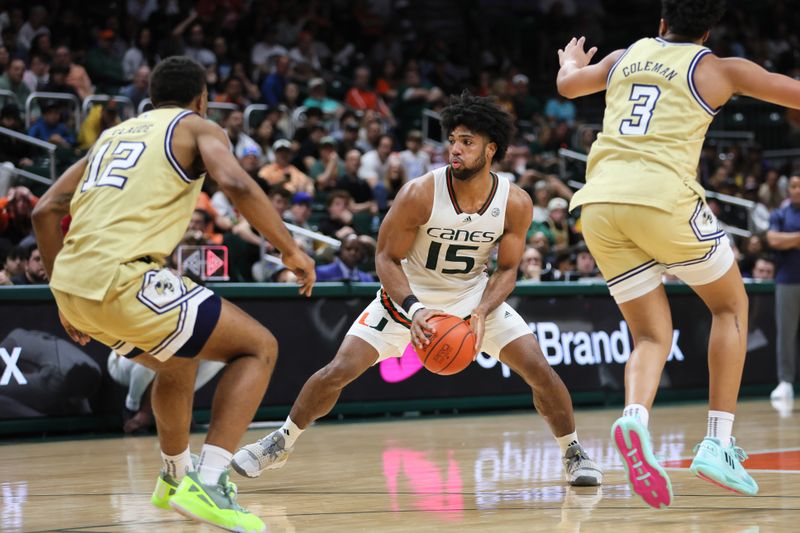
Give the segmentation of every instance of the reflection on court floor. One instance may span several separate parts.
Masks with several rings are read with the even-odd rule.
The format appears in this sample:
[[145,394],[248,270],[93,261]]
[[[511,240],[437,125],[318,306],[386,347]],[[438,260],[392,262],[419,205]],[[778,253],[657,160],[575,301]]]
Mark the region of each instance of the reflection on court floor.
[[[740,497],[693,477],[687,470],[693,446],[704,436],[706,407],[701,404],[655,408],[651,421],[656,454],[670,469],[676,501],[666,512],[649,509],[631,494],[608,437],[609,427],[618,414],[618,409],[580,411],[576,414],[579,436],[585,449],[605,470],[605,484],[599,488],[570,488],[564,482],[559,449],[542,419],[530,413],[400,419],[368,423],[321,423],[304,434],[285,467],[254,480],[237,478],[241,502],[264,519],[270,532],[345,531],[410,532],[556,531],[581,532],[661,531],[747,533],[795,530],[800,517],[797,499],[800,495],[800,427],[793,413],[780,415],[765,401],[742,403],[735,426],[737,441],[752,457],[746,464],[762,487],[758,497]],[[0,446],[1,531],[19,533],[54,531],[109,532],[168,531],[172,532],[215,531],[149,505],[149,498],[159,466],[158,445],[154,436],[9,444]],[[242,439],[249,442],[264,432],[253,430]],[[192,435],[192,448],[200,448],[202,435]]]

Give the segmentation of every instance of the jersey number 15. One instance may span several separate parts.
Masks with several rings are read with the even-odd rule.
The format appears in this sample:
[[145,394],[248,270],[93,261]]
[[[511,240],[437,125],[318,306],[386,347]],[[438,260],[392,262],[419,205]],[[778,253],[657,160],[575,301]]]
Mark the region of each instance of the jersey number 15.
[[[479,249],[479,246],[451,244],[447,246],[445,257],[445,262],[452,263],[460,263],[464,266],[461,268],[443,268],[439,271],[443,274],[465,274],[470,272],[475,266],[475,259],[467,255],[459,255],[459,252],[466,251],[474,251]],[[425,267],[431,270],[437,270],[442,243],[433,241],[430,245]]]

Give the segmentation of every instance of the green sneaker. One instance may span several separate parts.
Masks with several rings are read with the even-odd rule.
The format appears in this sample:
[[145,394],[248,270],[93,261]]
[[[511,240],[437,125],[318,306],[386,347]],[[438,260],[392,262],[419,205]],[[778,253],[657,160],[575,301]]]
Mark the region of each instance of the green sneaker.
[[158,508],[169,510],[170,509],[169,502],[170,498],[175,494],[179,484],[173,477],[167,474],[162,470],[157,480],[156,486],[151,496],[151,503]]
[[[162,509],[170,510],[169,499],[175,494],[180,482],[168,474],[162,469],[157,480],[156,486],[151,496],[151,503],[155,506]],[[199,460],[199,456],[195,454],[191,454],[192,463],[195,468]]]
[[756,495],[759,489],[758,485],[740,463],[747,459],[747,454],[739,447],[735,446],[735,439],[731,436],[731,445],[724,449],[717,438],[705,437],[703,441],[694,447],[695,457],[690,467],[690,471],[697,476],[721,487],[745,495]]
[[266,531],[266,526],[262,520],[239,505],[236,500],[237,494],[235,485],[228,480],[227,470],[220,477],[217,485],[206,485],[201,483],[196,472],[189,472],[182,480],[175,493],[169,500],[169,505],[178,512],[186,517],[231,531],[243,533],[258,533]]

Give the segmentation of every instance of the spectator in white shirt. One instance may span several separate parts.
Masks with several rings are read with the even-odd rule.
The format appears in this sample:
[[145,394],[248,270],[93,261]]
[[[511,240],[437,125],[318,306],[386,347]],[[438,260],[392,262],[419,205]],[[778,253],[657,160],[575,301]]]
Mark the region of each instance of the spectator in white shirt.
[[158,0],[127,0],[127,14],[141,23],[146,22],[152,13],[158,9]]
[[31,8],[28,20],[20,29],[17,35],[17,44],[26,51],[30,49],[33,39],[38,35],[44,33],[49,35],[50,31],[45,25],[47,15],[47,11],[45,7],[40,5],[36,5]]
[[30,88],[31,92],[43,90],[49,81],[49,68],[50,66],[46,58],[42,55],[38,53],[30,55],[30,68],[24,73],[23,80],[26,85]]
[[361,159],[361,164],[358,173],[359,178],[366,180],[373,189],[377,183],[383,182],[388,170],[389,162],[389,156],[391,155],[393,144],[393,138],[389,135],[385,134],[380,136],[376,149],[370,151],[364,154]]
[[313,71],[318,72],[321,68],[320,56],[318,46],[320,44],[315,42],[312,34],[307,31],[301,31],[298,36],[297,45],[290,50],[289,55],[293,62],[297,65],[307,64]]
[[151,30],[147,27],[141,27],[137,33],[136,42],[126,50],[122,60],[123,74],[126,80],[133,80],[138,70],[143,66],[153,68],[159,59],[154,49]]
[[188,41],[184,49],[184,54],[200,63],[204,68],[208,68],[216,64],[217,60],[213,52],[204,46],[204,32],[201,24],[197,23],[191,26]]
[[260,159],[263,155],[260,147],[256,141],[243,132],[244,122],[242,110],[233,110],[228,114],[223,123],[225,129],[231,142],[235,154],[237,158],[242,158],[244,154],[245,148],[254,148]]
[[423,176],[430,170],[431,163],[429,154],[422,150],[422,133],[418,130],[410,130],[406,137],[406,149],[399,154],[401,162],[404,168],[407,179],[412,179]]
[[275,59],[280,56],[288,55],[288,50],[283,46],[276,42],[276,37],[277,33],[273,25],[269,25],[264,33],[261,41],[255,44],[251,52],[251,63],[257,74],[255,77],[256,81],[270,72]]

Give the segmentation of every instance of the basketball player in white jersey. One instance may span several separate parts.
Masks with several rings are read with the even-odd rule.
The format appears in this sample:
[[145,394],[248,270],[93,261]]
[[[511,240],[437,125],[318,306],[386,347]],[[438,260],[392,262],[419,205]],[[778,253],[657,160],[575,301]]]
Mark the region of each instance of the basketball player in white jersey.
[[[442,113],[442,124],[449,137],[450,164],[409,182],[401,189],[380,229],[376,259],[377,270],[383,288],[352,325],[333,361],[313,375],[304,385],[283,427],[236,452],[232,465],[242,475],[256,478],[263,470],[279,468],[285,463],[298,436],[315,420],[331,411],[343,387],[385,358],[401,356],[410,340],[419,351],[436,329],[426,322],[439,312],[469,318],[476,337],[476,347],[508,365],[532,387],[536,409],[547,421],[562,450],[566,480],[572,485],[600,485],[603,474],[578,443],[569,393],[557,374],[551,369],[527,323],[504,301],[515,286],[516,276],[532,217],[532,202],[525,192],[489,171],[493,159],[503,159],[513,127],[510,116],[489,100],[465,94],[455,98]],[[497,269],[490,277],[484,271],[493,247],[498,246]]]

